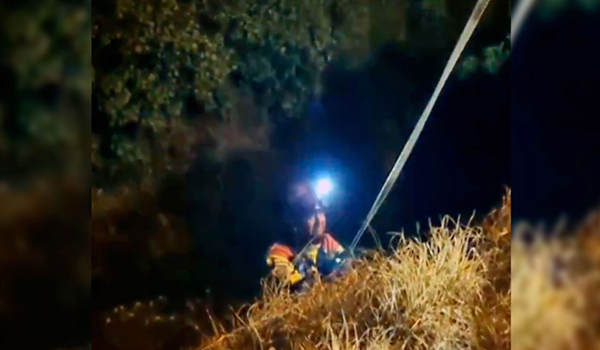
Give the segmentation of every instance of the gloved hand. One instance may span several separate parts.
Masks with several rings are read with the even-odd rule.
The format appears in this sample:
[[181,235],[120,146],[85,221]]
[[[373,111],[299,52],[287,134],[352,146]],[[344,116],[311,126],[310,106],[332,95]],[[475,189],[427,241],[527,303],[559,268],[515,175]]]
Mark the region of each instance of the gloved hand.
[[315,272],[316,268],[312,263],[312,262],[307,259],[303,259],[298,263],[298,267],[297,269],[306,279],[306,277],[310,277]]
[[320,273],[324,275],[328,275],[337,270],[343,269],[346,262],[350,256],[346,251],[330,256],[323,253],[319,253],[319,258],[318,260],[319,264],[318,268]]

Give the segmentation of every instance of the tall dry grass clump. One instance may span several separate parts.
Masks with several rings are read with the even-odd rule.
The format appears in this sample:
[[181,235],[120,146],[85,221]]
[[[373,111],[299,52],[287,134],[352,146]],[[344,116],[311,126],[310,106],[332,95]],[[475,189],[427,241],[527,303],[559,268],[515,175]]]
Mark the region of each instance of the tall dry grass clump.
[[368,349],[372,350],[411,349],[510,349],[510,192],[508,192],[501,208],[491,213],[483,226],[462,224],[445,217],[440,227],[432,227],[426,240],[421,242],[398,235],[398,243],[391,252],[376,251],[356,262],[355,268],[345,277],[334,283],[319,283],[305,294],[291,294],[267,282],[263,298],[237,317],[238,326],[227,332],[223,331],[202,343],[201,348],[224,349]]
[[513,309],[512,324],[513,350],[551,349],[600,349],[600,211],[591,214],[581,227],[573,233],[567,234],[558,230],[550,235],[526,224],[517,225],[516,237],[523,238],[530,236],[529,242],[525,239],[515,239],[512,248],[512,303]]

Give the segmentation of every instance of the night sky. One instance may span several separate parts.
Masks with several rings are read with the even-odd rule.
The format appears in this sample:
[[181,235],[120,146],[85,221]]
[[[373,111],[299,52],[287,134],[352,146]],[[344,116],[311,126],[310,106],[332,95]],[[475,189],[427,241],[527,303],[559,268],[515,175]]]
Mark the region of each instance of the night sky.
[[519,219],[543,220],[552,225],[561,214],[567,214],[571,221],[578,221],[591,208],[600,204],[600,129],[598,108],[600,80],[600,16],[571,9],[549,23],[534,16],[523,29],[512,54],[511,87],[510,103],[511,109],[511,174],[513,189],[513,222]]
[[[380,234],[404,229],[410,232],[418,221],[425,226],[429,218],[436,222],[442,214],[470,216],[475,211],[484,214],[500,201],[504,185],[510,185],[510,161],[509,64],[495,76],[481,72],[466,80],[460,80],[455,76],[449,80],[394,189],[372,225]],[[387,175],[376,155],[376,146],[382,142],[372,130],[372,121],[384,115],[400,123],[407,109],[413,109],[412,121],[407,129],[399,131],[405,140],[412,130],[412,126],[422,111],[441,73],[443,66],[415,57],[392,45],[381,49],[373,64],[365,69],[340,78],[324,98],[324,103],[328,110],[333,137],[331,143],[349,172],[346,176],[352,179],[344,191],[355,191],[348,212],[351,218],[344,227],[338,227],[340,239],[350,241],[370,208]],[[395,159],[401,150],[404,143],[397,143],[392,150]],[[486,33],[496,41],[500,42],[503,37],[501,33]],[[366,237],[363,244],[370,244]]]

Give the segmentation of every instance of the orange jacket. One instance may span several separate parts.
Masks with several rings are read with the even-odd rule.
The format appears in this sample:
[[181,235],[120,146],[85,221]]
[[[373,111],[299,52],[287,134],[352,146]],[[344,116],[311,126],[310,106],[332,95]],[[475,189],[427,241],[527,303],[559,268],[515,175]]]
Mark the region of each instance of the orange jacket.
[[[303,276],[294,265],[293,261],[296,255],[290,247],[277,243],[270,247],[267,258],[267,265],[273,268],[274,272],[282,278],[293,284],[303,279]],[[326,255],[333,255],[338,254],[344,251],[344,249],[330,234],[326,233],[321,240],[314,244],[309,245],[305,252],[304,256],[316,265],[318,253],[321,249]]]

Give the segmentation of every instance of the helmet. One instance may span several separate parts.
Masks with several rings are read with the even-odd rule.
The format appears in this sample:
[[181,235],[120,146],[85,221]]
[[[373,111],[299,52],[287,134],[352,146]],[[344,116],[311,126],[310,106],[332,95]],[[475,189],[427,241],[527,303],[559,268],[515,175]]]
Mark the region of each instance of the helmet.
[[277,257],[282,259],[291,260],[294,258],[294,253],[291,249],[290,247],[280,244],[275,243],[269,250],[269,254],[270,256]]

